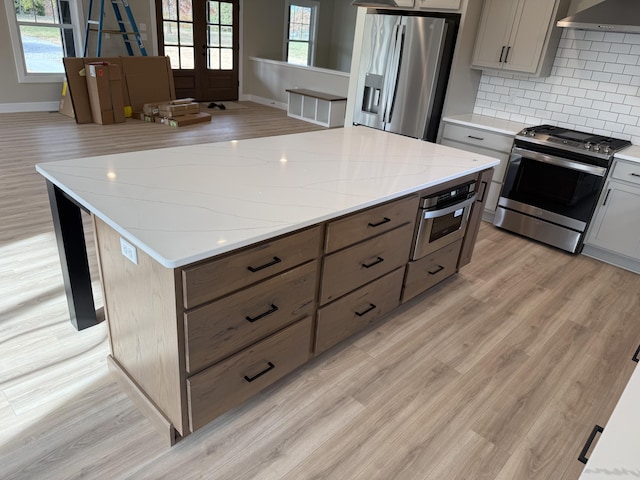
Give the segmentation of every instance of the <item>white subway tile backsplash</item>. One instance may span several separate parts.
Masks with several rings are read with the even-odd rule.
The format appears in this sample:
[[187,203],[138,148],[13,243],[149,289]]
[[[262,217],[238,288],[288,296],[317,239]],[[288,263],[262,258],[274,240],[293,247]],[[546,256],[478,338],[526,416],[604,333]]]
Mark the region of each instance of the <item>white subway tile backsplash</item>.
[[539,78],[505,72],[483,72],[474,108],[474,113],[531,124],[549,123],[561,126],[604,135],[633,138],[640,142],[640,34],[623,34],[563,29],[561,40],[550,76]]
[[608,112],[604,111],[600,111],[597,118],[604,121],[609,122],[616,122],[618,117],[617,113]]
[[610,50],[612,53],[629,54],[629,53],[636,54],[640,53],[640,51],[636,52],[632,51],[634,46],[628,44],[618,43],[613,43]]
[[630,114],[632,109],[632,107],[628,105],[620,104],[613,104],[610,111],[615,113],[622,114]]
[[594,71],[591,78],[592,80],[600,82],[610,82],[611,80],[612,74],[610,73],[602,72],[598,72]]

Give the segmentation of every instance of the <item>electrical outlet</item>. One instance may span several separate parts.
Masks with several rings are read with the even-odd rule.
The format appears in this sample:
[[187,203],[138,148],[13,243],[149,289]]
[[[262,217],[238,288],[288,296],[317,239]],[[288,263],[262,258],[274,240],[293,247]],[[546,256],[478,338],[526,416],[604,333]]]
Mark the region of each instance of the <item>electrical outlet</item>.
[[136,247],[121,237],[120,236],[121,253],[128,259],[133,263],[137,265],[138,263],[137,255],[137,251]]
[[140,39],[143,41],[147,41],[147,34],[145,33],[140,33]]
[[140,31],[146,31],[146,23],[140,23],[138,24],[139,30]]

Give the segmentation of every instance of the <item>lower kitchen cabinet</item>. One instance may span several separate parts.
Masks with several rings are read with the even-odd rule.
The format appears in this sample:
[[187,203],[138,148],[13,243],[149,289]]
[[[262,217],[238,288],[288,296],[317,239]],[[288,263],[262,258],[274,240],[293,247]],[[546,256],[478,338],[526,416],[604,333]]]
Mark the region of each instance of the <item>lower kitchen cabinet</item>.
[[615,160],[608,180],[601,196],[601,200],[597,208],[586,238],[583,253],[640,273],[640,164],[631,162]]
[[452,275],[457,271],[457,266],[463,239],[461,239],[442,248],[418,260],[409,262],[402,296],[402,303],[411,299]]
[[481,126],[473,127],[451,122],[444,118],[443,123],[443,130],[440,142],[443,145],[452,147],[499,159],[500,163],[494,170],[490,185],[486,194],[487,197],[484,206],[488,220],[492,220],[498,201],[515,134],[508,135],[481,128]]

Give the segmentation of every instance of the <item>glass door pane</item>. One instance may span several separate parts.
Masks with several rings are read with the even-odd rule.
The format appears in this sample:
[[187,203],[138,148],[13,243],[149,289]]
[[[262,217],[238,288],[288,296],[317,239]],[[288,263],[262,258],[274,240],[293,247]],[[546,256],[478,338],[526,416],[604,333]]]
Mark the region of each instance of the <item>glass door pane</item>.
[[236,28],[233,24],[233,3],[214,1],[207,1],[207,56],[207,69],[212,70],[231,70],[234,68],[233,59],[233,40],[234,28]]
[[193,33],[194,29],[193,20],[193,6],[191,0],[162,0],[163,29],[164,49],[165,54],[170,57],[172,69],[178,69],[189,70],[194,69],[195,58]]

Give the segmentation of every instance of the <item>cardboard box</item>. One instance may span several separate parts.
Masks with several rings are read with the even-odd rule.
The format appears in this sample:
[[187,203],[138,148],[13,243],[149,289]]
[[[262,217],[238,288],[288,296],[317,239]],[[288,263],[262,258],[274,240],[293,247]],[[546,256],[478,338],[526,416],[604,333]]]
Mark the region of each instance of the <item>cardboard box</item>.
[[154,102],[150,103],[145,103],[142,110],[145,115],[151,116],[155,116],[159,114],[159,105],[163,104],[161,102]]
[[101,61],[120,65],[122,69],[122,84],[125,107],[130,106],[132,111],[142,111],[143,103],[156,102],[167,102],[175,99],[175,93],[173,75],[168,57],[154,56],[142,56],[138,57],[119,57],[85,58],[71,57],[63,59],[68,84],[68,88],[77,123],[92,123],[92,117],[85,75],[85,65]]
[[121,70],[119,65],[106,62],[101,62],[94,64],[88,64],[85,71],[90,104],[93,122],[100,124],[125,123],[124,105]]
[[192,114],[166,119],[165,124],[172,127],[180,127],[195,124],[202,123],[206,123],[211,121],[211,115],[205,112],[201,112],[203,113]]
[[158,106],[158,114],[163,117],[170,118],[192,114],[196,114],[200,112],[200,108],[198,103],[193,103],[189,103],[169,104],[162,104]]
[[74,110],[72,101],[70,95],[67,81],[65,80],[63,83],[60,102],[59,103],[59,112],[71,118],[75,118]]

